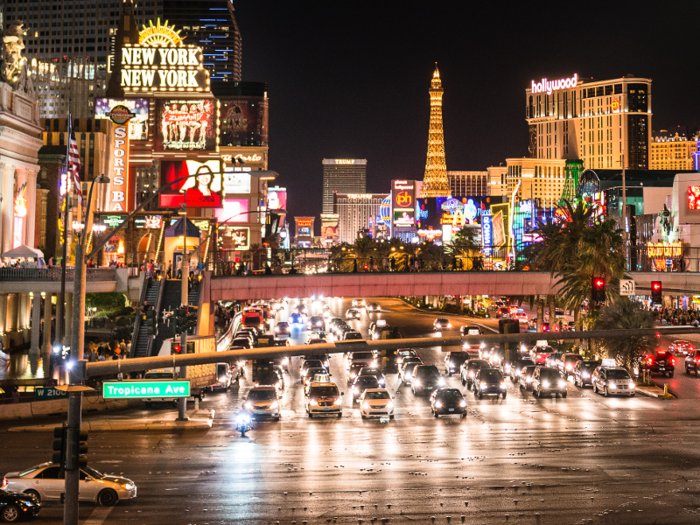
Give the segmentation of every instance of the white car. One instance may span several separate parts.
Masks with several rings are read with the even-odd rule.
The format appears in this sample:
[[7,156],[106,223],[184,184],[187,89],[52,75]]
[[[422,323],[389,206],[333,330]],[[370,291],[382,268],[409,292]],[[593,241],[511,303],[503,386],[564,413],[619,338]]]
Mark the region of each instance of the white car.
[[275,387],[270,385],[263,385],[253,387],[249,390],[245,405],[245,407],[253,418],[263,417],[267,416],[279,421],[281,416],[279,399]]
[[[65,481],[58,465],[51,463],[44,463],[19,472],[9,472],[4,476],[7,481],[6,491],[17,492],[34,495],[41,501],[61,501],[61,496],[65,491]],[[117,476],[105,475],[88,466],[80,468],[79,493],[79,500],[95,502],[105,506],[113,506],[120,500],[135,498],[137,494],[137,488],[132,480]]]
[[394,419],[394,405],[389,392],[383,388],[372,388],[364,391],[359,400],[361,417],[364,419],[370,417],[380,417],[387,416]]

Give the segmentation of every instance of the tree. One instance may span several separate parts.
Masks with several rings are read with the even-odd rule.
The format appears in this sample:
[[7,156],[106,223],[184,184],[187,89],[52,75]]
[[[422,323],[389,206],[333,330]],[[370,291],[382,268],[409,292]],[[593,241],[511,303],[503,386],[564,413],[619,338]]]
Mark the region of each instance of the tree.
[[126,304],[126,297],[123,293],[115,292],[104,292],[102,293],[86,293],[86,307],[96,308],[98,312],[103,311],[110,312],[119,310],[124,308]]
[[[654,317],[652,313],[642,309],[640,304],[631,300],[627,297],[617,297],[614,301],[601,309],[600,316],[595,325],[595,330],[636,330],[654,328]],[[623,338],[615,338],[607,339],[606,344],[608,356],[614,358],[630,371],[638,362],[640,357],[646,352],[654,349],[657,339],[653,336],[627,336]]]

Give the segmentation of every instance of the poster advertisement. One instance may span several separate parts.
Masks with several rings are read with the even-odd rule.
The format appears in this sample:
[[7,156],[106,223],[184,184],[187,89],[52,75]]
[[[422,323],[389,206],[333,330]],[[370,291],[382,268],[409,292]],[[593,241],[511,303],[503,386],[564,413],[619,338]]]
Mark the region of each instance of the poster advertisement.
[[225,250],[248,250],[250,246],[250,229],[247,227],[237,227],[225,225],[219,227],[219,236],[223,242],[223,246]]
[[139,216],[134,218],[134,225],[136,228],[153,229],[161,229],[163,222],[163,215],[146,215],[144,216]]
[[321,214],[321,239],[324,244],[334,244],[338,242],[339,238],[339,214]]
[[184,204],[191,207],[218,208],[222,206],[222,176],[220,172],[220,161],[213,160],[202,163],[195,161],[165,161],[161,162],[161,184],[165,185],[175,180],[189,176],[191,177],[173,185],[158,196],[160,207],[177,208]]
[[268,210],[286,210],[287,202],[287,193],[286,188],[276,187],[268,188]]
[[119,105],[127,107],[133,115],[128,124],[128,135],[130,140],[147,140],[148,136],[148,122],[149,108],[148,99],[119,99],[97,98],[95,104],[95,118],[105,119],[109,119],[109,114],[112,108]]
[[506,241],[504,221],[505,219],[503,212],[500,211],[492,217],[492,243],[493,247],[500,247],[504,245]]
[[216,149],[216,102],[210,99],[190,100],[163,99],[158,101],[157,132],[156,149],[162,151],[211,151]]
[[249,96],[251,97],[221,97],[221,144],[233,146],[260,146],[268,144],[268,100],[263,97]]

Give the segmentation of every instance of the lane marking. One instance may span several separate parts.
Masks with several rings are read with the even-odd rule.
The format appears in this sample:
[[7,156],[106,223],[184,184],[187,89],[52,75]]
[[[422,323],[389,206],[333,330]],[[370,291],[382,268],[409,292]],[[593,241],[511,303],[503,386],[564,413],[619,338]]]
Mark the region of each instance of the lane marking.
[[83,525],[102,525],[115,507],[116,506],[106,507],[100,507],[95,508]]

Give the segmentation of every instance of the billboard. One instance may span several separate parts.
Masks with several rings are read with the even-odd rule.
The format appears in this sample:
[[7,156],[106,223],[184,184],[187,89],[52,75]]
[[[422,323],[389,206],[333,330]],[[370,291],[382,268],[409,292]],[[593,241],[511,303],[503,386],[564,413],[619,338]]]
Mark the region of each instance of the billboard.
[[269,210],[286,210],[287,202],[287,192],[286,188],[276,187],[269,187],[267,193],[267,206]]
[[223,240],[224,249],[229,250],[248,250],[250,246],[250,228],[248,227],[220,226],[219,229],[219,237]]
[[310,237],[314,235],[314,217],[295,217],[296,231],[296,237]]
[[139,216],[134,218],[134,225],[136,228],[155,229],[160,229],[163,224],[163,215],[146,215],[144,216]]
[[339,239],[339,214],[321,214],[321,239],[324,244],[330,244],[337,243]]
[[217,147],[217,130],[216,126],[217,116],[216,101],[209,99],[165,99],[158,100],[156,124],[157,128],[155,149],[159,151],[214,151]]
[[489,212],[482,215],[482,242],[483,252],[488,255],[492,254],[493,237],[493,233],[492,218]]
[[700,186],[688,186],[688,210],[700,210]]
[[[161,207],[172,208],[178,208],[183,204],[193,207],[218,208],[222,206],[222,176],[220,172],[220,160],[211,160],[204,163],[189,160],[183,161],[169,161],[163,160],[161,164],[161,184],[165,185],[177,179],[190,176],[190,178],[176,183],[159,195],[159,202]],[[209,169],[211,173],[207,172],[205,167]],[[199,170],[199,175],[194,176]]]
[[397,226],[405,227],[414,225],[415,220],[415,205],[416,195],[415,191],[416,185],[414,180],[393,180],[392,184],[391,203],[392,207],[393,223]]
[[253,96],[245,97],[224,97],[220,97],[221,105],[221,144],[232,146],[261,146],[268,144],[268,102],[266,98]]
[[412,226],[415,221],[415,210],[411,209],[412,210],[393,210],[393,223],[397,226],[405,227],[406,226]]
[[133,199],[129,190],[130,183],[129,162],[130,148],[128,130],[128,122],[121,124],[110,123],[108,130],[108,146],[110,151],[108,176],[110,181],[108,191],[106,197],[106,207],[105,211],[112,212],[128,212],[132,211],[133,203]]
[[223,190],[225,195],[236,194],[250,194],[251,190],[251,176],[249,172],[241,171],[236,171],[232,168],[227,167],[224,171],[223,180]]
[[133,115],[128,124],[128,134],[130,140],[146,140],[148,137],[148,121],[149,109],[148,99],[119,99],[97,98],[95,105],[95,118],[109,119],[109,114],[114,107],[119,106],[124,106],[128,108]]
[[215,210],[215,214],[217,221],[221,223],[225,222],[230,223],[245,223],[250,222],[249,213],[249,204],[248,199],[227,199],[229,198],[223,200],[223,207]]

